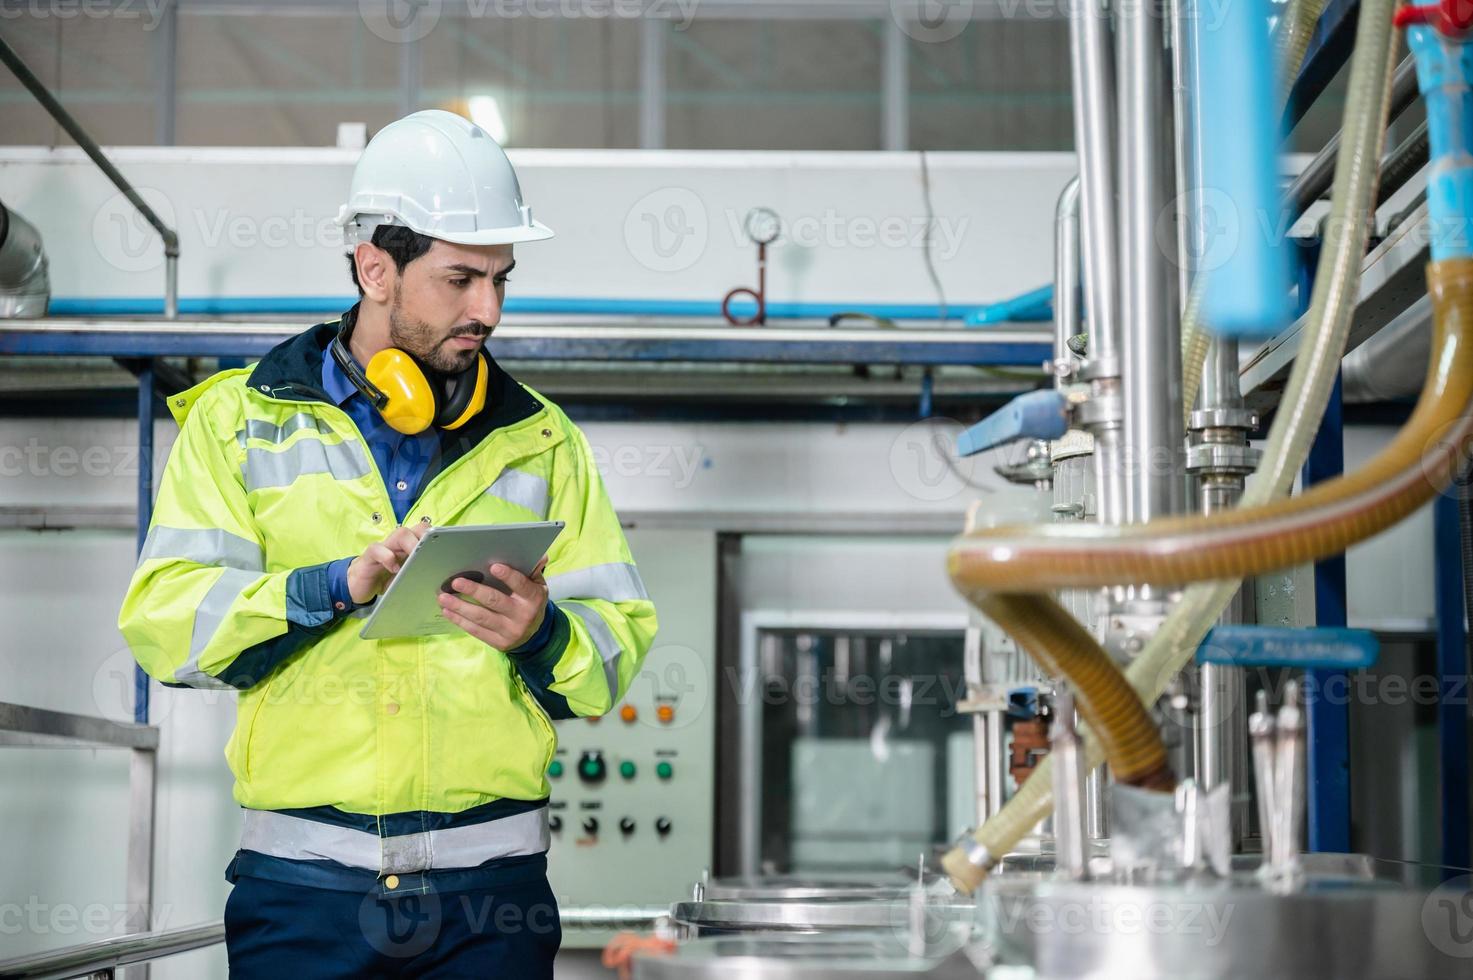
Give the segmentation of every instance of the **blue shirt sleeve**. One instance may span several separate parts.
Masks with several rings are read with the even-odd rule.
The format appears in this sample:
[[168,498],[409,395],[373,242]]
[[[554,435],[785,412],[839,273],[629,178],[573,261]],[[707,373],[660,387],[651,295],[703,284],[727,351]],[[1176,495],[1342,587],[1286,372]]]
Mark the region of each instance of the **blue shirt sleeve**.
[[345,557],[326,564],[326,578],[330,604],[334,612],[352,612],[361,606],[352,599],[346,577],[348,568],[353,558]]

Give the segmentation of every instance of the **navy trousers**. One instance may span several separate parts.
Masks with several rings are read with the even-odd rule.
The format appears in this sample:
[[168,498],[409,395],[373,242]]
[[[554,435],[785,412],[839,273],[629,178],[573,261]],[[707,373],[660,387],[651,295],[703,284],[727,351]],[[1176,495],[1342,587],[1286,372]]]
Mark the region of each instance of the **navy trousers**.
[[227,900],[224,921],[231,980],[389,980],[393,978],[514,978],[518,980],[551,980],[561,934],[556,901],[545,878],[487,889],[448,891],[383,897],[381,888],[367,894],[294,885],[242,875]]

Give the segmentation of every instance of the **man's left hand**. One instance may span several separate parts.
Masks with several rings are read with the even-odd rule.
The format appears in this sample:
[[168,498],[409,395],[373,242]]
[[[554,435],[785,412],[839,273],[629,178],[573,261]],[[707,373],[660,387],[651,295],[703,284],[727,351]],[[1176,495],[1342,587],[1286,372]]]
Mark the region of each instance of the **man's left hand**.
[[490,585],[481,584],[462,577],[452,580],[450,586],[458,595],[441,592],[438,598],[444,616],[471,636],[504,651],[516,649],[536,634],[546,613],[549,591],[543,575],[546,560],[545,556],[528,576],[507,565],[493,564],[488,567],[488,573],[511,589],[510,595]]

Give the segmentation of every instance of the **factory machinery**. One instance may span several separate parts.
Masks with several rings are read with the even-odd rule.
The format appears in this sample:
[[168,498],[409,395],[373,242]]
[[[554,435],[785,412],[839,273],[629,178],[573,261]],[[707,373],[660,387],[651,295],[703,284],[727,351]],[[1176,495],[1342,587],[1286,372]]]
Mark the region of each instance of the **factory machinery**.
[[[1283,114],[1309,50],[1344,6],[1293,0],[1269,29],[1268,4],[1233,4],[1208,31],[1194,3],[1179,3],[1164,17],[1148,5],[1072,4],[1071,47],[1080,174],[1058,202],[1053,388],[1021,397],[961,435],[962,456],[1018,441],[1028,446],[1004,474],[1048,497],[1055,520],[1034,526],[992,526],[981,504],[946,556],[952,582],[977,611],[966,645],[967,710],[974,719],[978,826],[935,863],[923,855],[908,875],[706,879],[672,909],[658,940],[611,950],[641,980],[708,977],[1467,977],[1473,969],[1473,918],[1466,867],[1388,874],[1324,832],[1317,794],[1337,777],[1310,748],[1318,678],[1374,660],[1374,637],[1344,628],[1292,629],[1256,625],[1251,580],[1335,556],[1408,516],[1460,480],[1473,413],[1473,252],[1466,234],[1473,169],[1473,13],[1455,4],[1395,11],[1392,0],[1361,0],[1341,132],[1285,192],[1277,179]],[[1398,435],[1359,471],[1322,480],[1311,465],[1300,493],[1288,495],[1333,404],[1346,347],[1377,327],[1365,301],[1382,286],[1410,222],[1422,230],[1431,336],[1416,408]],[[1376,243],[1374,212],[1426,164],[1425,196]],[[1332,203],[1315,250],[1263,229],[1288,227],[1329,188]],[[1426,128],[1382,158],[1387,123],[1421,91]],[[1295,680],[1247,698],[1245,666],[1285,667]],[[1274,407],[1262,445],[1248,441]],[[1401,27],[1413,54],[1398,68]]]

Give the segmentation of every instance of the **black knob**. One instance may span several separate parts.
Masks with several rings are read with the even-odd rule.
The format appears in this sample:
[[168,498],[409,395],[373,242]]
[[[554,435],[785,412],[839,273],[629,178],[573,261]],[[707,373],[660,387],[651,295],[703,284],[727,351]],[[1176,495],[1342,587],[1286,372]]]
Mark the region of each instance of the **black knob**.
[[588,817],[583,821],[582,826],[585,834],[589,836],[593,836],[597,835],[599,828],[599,823],[596,817]]
[[633,833],[635,829],[635,821],[631,818],[626,816],[620,819],[619,828],[624,835],[629,835]]
[[583,781],[589,783],[601,782],[607,776],[607,766],[600,751],[584,751],[580,758],[578,766],[578,774]]
[[555,833],[560,831],[562,828],[562,818],[558,815],[554,814],[549,817],[548,823],[550,831]]
[[660,836],[665,836],[671,831],[671,822],[668,818],[660,817],[655,822],[655,829]]

